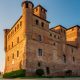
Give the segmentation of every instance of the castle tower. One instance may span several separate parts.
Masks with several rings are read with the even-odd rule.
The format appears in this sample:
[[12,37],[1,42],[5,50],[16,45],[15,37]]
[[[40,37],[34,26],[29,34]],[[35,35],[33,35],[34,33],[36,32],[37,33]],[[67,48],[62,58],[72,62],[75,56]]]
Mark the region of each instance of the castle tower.
[[39,5],[35,7],[34,10],[34,14],[43,19],[46,20],[46,14],[47,10],[40,5]]
[[34,5],[31,1],[23,1],[22,4],[22,10],[23,22],[24,22],[23,25],[25,28],[25,33],[27,31],[32,20],[33,9]]
[[24,55],[25,57],[23,62],[25,62],[23,64],[25,70],[27,66],[26,63],[27,63],[26,60],[27,62],[28,49],[26,49],[27,46],[28,48],[28,40],[31,34],[32,27],[32,23],[31,25],[33,18],[33,10],[34,4],[30,1],[23,1],[22,4],[22,16],[23,24],[23,28],[24,30],[23,31],[25,39],[25,49]]
[[4,47],[5,53],[7,50],[7,35],[10,29],[4,29]]

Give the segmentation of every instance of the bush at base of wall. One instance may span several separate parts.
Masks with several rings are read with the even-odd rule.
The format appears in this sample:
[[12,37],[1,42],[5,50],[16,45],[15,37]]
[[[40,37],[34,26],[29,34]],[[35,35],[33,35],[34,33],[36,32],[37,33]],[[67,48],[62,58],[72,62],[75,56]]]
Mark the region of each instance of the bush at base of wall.
[[36,75],[41,76],[44,74],[44,70],[42,69],[37,69],[36,71]]
[[20,77],[24,77],[25,75],[26,70],[15,70],[17,71],[8,72],[10,73],[5,73],[3,76],[3,78],[15,78]]

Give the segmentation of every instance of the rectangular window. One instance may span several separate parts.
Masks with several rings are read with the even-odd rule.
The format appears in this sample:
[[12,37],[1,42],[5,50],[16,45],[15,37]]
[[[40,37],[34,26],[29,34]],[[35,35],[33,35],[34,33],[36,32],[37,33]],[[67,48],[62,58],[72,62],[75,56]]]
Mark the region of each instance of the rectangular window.
[[15,28],[15,33],[16,31],[16,26]]
[[8,49],[10,49],[10,45],[8,45]]
[[17,37],[17,43],[19,43],[19,37]]
[[26,8],[28,8],[28,3],[26,3]]
[[36,25],[40,24],[39,23],[38,19],[37,21],[36,19]]
[[17,31],[19,28],[19,24],[17,24]]
[[38,56],[42,56],[42,49],[38,49]]
[[8,57],[8,62],[9,60],[9,55]]
[[51,38],[52,36],[52,34],[50,33]]
[[73,54],[73,50],[72,48],[72,52]]
[[20,23],[20,26],[22,26],[22,20]]
[[41,26],[44,27],[44,23],[42,21]]
[[12,48],[13,46],[13,41],[12,43]]
[[66,55],[63,55],[63,58],[65,64],[66,62]]
[[19,57],[19,51],[17,51],[17,57]]
[[56,38],[56,35],[54,35],[54,38]]
[[42,41],[42,39],[41,35],[38,35],[38,41]]
[[14,54],[12,54],[12,59],[14,59]]
[[73,62],[75,62],[75,57],[73,55]]

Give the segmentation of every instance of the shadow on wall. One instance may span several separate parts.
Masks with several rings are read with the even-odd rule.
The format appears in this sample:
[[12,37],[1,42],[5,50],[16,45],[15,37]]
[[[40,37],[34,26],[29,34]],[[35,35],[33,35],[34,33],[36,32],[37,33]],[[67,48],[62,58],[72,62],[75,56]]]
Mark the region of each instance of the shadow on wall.
[[76,40],[74,41],[66,41],[67,44],[75,47],[78,47],[78,44]]

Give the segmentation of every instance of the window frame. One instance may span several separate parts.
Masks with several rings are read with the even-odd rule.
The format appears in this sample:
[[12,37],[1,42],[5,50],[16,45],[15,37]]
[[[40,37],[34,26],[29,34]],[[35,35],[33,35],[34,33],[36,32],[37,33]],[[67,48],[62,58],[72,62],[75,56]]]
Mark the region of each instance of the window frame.
[[43,56],[43,51],[40,47],[38,50],[38,56],[41,57]]

